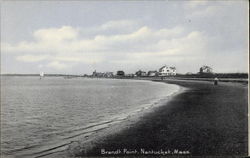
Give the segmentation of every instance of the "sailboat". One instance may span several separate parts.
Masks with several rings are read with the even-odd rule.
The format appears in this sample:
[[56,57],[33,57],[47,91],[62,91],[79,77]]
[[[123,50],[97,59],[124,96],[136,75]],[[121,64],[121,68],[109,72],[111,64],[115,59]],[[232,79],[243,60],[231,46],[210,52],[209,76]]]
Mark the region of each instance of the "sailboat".
[[41,80],[44,76],[44,72],[40,72],[40,78]]

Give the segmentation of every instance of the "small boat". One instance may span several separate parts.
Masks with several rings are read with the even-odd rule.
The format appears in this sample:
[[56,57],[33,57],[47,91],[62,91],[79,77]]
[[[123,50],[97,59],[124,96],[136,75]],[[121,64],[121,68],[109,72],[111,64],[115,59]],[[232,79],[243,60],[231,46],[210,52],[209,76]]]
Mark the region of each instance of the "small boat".
[[40,72],[40,78],[41,80],[44,76],[44,72]]

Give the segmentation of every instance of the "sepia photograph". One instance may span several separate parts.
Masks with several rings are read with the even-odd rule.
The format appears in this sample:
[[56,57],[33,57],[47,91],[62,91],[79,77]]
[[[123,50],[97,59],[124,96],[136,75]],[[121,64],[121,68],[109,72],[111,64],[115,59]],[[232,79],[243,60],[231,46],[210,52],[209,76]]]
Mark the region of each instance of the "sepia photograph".
[[1,137],[0,158],[73,158],[96,157],[184,157],[237,157],[246,157],[250,155],[249,110],[249,0],[177,0],[128,0],[51,0],[0,0],[0,30],[1,62],[0,77],[1,85],[0,116]]

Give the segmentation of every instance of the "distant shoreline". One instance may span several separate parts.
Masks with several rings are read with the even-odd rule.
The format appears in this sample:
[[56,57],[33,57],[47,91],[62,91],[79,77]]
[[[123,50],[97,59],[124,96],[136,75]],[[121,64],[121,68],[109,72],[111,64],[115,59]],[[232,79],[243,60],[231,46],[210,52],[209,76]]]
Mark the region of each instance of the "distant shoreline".
[[[0,74],[0,76],[16,76],[29,77],[36,76],[40,76],[40,74]],[[64,74],[43,74],[47,77],[55,77],[59,76],[57,77],[71,76],[80,77],[84,77],[81,75],[74,75],[68,74],[70,75]]]
[[[167,76],[163,78],[163,81],[168,80],[181,80],[206,81],[214,81],[214,77],[198,76],[197,74],[196,76],[192,75],[177,75],[175,76]],[[249,79],[247,73],[244,73],[244,75],[242,75],[243,73],[239,76],[235,77],[229,77],[237,75],[239,73],[234,73],[235,75],[230,74],[230,75],[222,74],[218,74],[218,76],[222,76],[222,77],[217,77],[219,78],[219,82],[237,82],[244,83],[248,84]],[[100,79],[125,79],[144,80],[162,80],[162,77],[158,76],[152,77],[148,76],[142,77],[120,77],[114,76],[116,77],[111,77],[107,78],[103,77],[100,77]],[[88,77],[80,75],[60,74],[45,74],[44,78],[45,77],[63,77],[67,79],[76,78],[80,78],[78,77],[85,78],[97,78],[99,77],[94,77],[88,76]],[[7,76],[12,77],[10,76],[17,77],[38,77],[41,75],[39,74],[0,74],[0,76]],[[225,75],[223,76],[221,75]]]
[[[245,73],[220,73],[204,74],[177,74],[174,76],[181,77],[198,77],[198,76],[202,78],[205,77],[214,77],[216,75],[220,77],[220,76],[224,78],[237,75],[239,79],[240,78],[246,78],[248,77],[248,73],[247,72]],[[31,74],[25,73],[0,73],[0,76],[38,76],[41,74],[37,73]],[[45,73],[46,76],[72,76],[85,77],[84,75],[76,74],[63,74],[57,73],[59,74],[55,73],[47,73],[47,74]],[[86,76],[89,77],[91,77],[91,75]],[[146,77],[151,77],[149,76],[143,76]],[[123,76],[126,77],[126,76],[127,75]],[[156,76],[159,77],[161,76]],[[114,76],[116,76],[115,74]]]

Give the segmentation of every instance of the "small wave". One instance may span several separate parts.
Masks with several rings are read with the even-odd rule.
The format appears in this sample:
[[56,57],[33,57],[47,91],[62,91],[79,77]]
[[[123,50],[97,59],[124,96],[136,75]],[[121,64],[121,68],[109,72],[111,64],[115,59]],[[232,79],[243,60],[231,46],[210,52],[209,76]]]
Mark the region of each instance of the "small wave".
[[79,139],[75,139],[80,136],[82,137],[86,137],[94,133],[102,130],[110,126],[110,125],[118,122],[122,120],[120,119],[114,119],[112,120],[94,124],[80,128],[74,130],[64,131],[70,133],[71,133],[71,135],[63,138],[60,140],[58,141],[61,143],[52,143],[54,142],[53,140],[51,144],[46,144],[34,145],[22,148],[16,149],[9,152],[14,153],[20,156],[21,157],[41,157],[56,153],[59,149],[62,150],[62,147],[65,151],[69,144],[70,144],[74,141],[78,140]]

